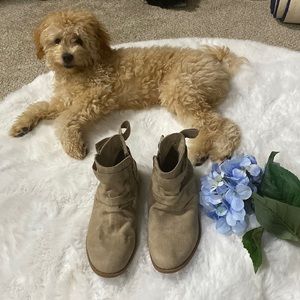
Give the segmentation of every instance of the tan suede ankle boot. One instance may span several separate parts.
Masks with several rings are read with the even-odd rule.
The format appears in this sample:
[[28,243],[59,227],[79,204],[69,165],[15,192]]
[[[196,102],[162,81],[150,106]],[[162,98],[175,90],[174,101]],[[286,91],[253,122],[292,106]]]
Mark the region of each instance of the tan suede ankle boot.
[[[94,173],[100,182],[96,192],[93,208],[87,234],[86,245],[87,255],[91,266],[94,272],[103,277],[114,277],[122,273],[126,268],[133,256],[136,244],[136,202],[138,190],[138,181],[136,164],[130,153],[130,152],[124,141],[129,137],[130,131],[130,124],[126,121],[121,126],[120,133],[104,140],[96,144],[96,148],[97,152],[93,166]],[[122,128],[126,129],[124,133],[121,132]]]
[[158,154],[154,158],[152,180],[152,192],[153,196],[149,204],[148,237],[149,249],[152,262],[155,268],[159,271],[165,273],[170,273],[178,271],[186,265],[193,255],[197,247],[200,236],[200,225],[198,207],[198,189],[193,174],[193,168],[187,157],[187,150],[185,138],[195,138],[199,132],[195,129],[187,129],[179,133],[175,133],[162,138],[159,147]]

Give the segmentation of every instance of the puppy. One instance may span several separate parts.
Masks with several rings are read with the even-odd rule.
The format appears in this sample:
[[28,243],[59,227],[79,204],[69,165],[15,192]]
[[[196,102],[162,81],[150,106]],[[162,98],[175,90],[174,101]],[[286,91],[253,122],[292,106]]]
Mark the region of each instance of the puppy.
[[29,132],[43,119],[55,119],[56,131],[63,148],[67,154],[76,159],[82,159],[88,154],[82,135],[82,129],[90,123],[116,110],[127,109],[142,109],[157,105],[163,106],[175,115],[185,126],[199,129],[199,136],[192,141],[189,151],[190,158],[194,164],[201,164],[208,156],[213,160],[222,160],[233,152],[240,142],[240,131],[237,125],[217,113],[215,108],[227,95],[230,88],[230,79],[244,60],[233,53],[227,48],[206,46],[198,50],[183,48],[162,47],[115,49],[110,48],[109,36],[103,26],[92,13],[85,11],[73,11],[69,10],[50,14],[45,17],[34,33],[37,57],[40,59],[45,58],[47,66],[55,72],[54,93],[50,101],[37,102],[31,105],[17,118],[10,131],[11,136],[19,137]]

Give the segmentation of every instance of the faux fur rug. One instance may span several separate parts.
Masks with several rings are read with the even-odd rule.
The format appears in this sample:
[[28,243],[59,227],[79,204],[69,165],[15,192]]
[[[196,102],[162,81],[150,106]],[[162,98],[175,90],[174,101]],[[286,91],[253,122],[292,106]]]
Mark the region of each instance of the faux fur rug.
[[[38,76],[32,83],[9,95],[0,104],[1,119],[0,134],[0,281],[1,299],[73,299],[179,299],[231,299],[264,299],[277,300],[300,299],[300,249],[297,245],[282,241],[269,234],[265,234],[263,239],[264,255],[262,268],[255,274],[248,254],[242,245],[240,236],[223,236],[217,233],[211,220],[202,214],[202,236],[198,249],[190,263],[180,272],[169,275],[160,274],[152,267],[147,246],[147,201],[150,195],[150,176],[152,168],[152,157],[156,152],[160,135],[176,131],[182,128],[171,115],[161,108],[137,112],[131,111],[115,113],[98,123],[86,137],[89,142],[90,153],[84,161],[73,160],[65,154],[55,136],[53,122],[43,122],[32,132],[21,138],[10,138],[7,133],[14,119],[29,104],[40,99],[48,99],[51,94],[52,73]],[[125,46],[139,46],[164,45],[198,47],[203,43],[227,45],[238,54],[249,58],[250,66],[244,66],[233,82],[232,91],[220,111],[240,125],[243,136],[242,145],[238,151],[255,155],[262,166],[273,149],[281,152],[277,160],[300,177],[300,54],[286,50],[248,41],[204,39],[181,39],[173,40],[144,42]],[[85,238],[97,182],[91,168],[94,155],[94,144],[101,139],[116,132],[120,123],[126,118],[132,123],[132,133],[128,143],[137,162],[142,179],[140,198],[142,204],[139,243],[135,256],[126,273],[114,279],[103,279],[94,274],[89,266],[85,249]],[[196,175],[205,174],[210,166],[207,162],[204,166],[196,168]]]

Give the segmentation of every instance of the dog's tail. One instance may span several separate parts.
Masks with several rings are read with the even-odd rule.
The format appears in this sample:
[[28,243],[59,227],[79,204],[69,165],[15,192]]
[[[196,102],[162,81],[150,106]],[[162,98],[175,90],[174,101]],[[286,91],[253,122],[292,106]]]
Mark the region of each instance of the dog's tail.
[[220,47],[221,46],[208,46],[206,49],[210,54],[220,62],[223,63],[224,67],[227,69],[228,73],[232,76],[237,73],[237,72],[242,64],[247,64],[248,62],[247,58],[237,56],[235,53],[231,52],[229,48],[224,46]]

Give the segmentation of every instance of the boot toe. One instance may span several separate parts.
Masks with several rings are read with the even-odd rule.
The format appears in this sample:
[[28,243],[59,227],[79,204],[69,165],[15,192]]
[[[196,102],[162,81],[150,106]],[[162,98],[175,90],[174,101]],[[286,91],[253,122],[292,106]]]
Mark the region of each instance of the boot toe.
[[[151,222],[152,225],[158,228],[150,228],[149,243],[149,248],[152,261],[155,267],[161,271],[170,272],[178,270],[185,266],[185,264],[193,254],[199,238],[199,225],[197,219],[194,218],[195,221],[190,220],[185,224],[182,222],[174,222],[172,227],[166,226],[166,224],[160,224],[157,219],[156,222]],[[160,219],[165,221],[166,219]]]
[[185,264],[189,259],[192,254],[197,242],[197,240],[186,244],[179,247],[179,242],[166,241],[160,241],[160,247],[151,247],[151,258],[153,263],[158,269],[165,270],[166,272],[170,271],[171,272],[184,267]]
[[132,237],[122,238],[119,237],[115,239],[111,237],[105,241],[100,241],[96,242],[87,240],[87,252],[90,263],[95,272],[102,276],[107,277],[111,277],[120,274],[127,266],[133,254],[135,246],[135,239],[132,235]]

